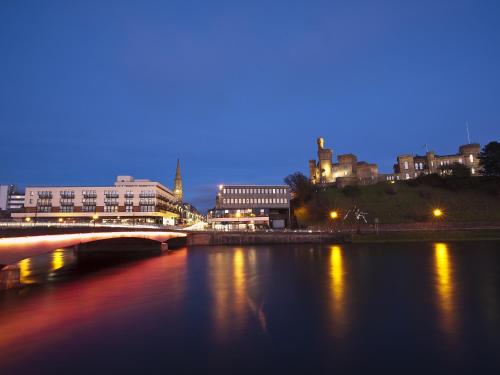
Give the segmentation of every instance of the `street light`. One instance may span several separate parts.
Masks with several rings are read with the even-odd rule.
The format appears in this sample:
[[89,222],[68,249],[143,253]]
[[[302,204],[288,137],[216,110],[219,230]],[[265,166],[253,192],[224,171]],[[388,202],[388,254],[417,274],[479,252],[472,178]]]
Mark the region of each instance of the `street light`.
[[441,209],[437,208],[433,210],[433,216],[437,218],[441,217],[443,215],[443,211]]
[[336,219],[338,218],[338,212],[336,211],[331,211],[330,214],[330,218],[335,220]]
[[30,222],[31,220],[31,218],[30,217],[26,217],[25,220],[26,222]]
[[63,218],[59,218],[58,221],[60,223],[64,222],[63,221]]
[[96,225],[96,220],[100,217],[96,214],[95,213],[92,217],[94,222],[94,229]]

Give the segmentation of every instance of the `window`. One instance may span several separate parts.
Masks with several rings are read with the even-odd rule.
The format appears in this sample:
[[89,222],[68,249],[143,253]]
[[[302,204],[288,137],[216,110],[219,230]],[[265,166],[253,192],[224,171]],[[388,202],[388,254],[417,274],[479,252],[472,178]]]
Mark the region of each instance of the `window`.
[[272,189],[272,194],[276,194],[276,189]]
[[408,163],[406,160],[404,163],[404,169],[408,169]]
[[471,174],[474,174],[475,173],[475,169],[473,168],[471,168]]
[[125,208],[125,212],[133,212],[133,206],[126,206]]
[[470,163],[473,163],[474,162],[474,158],[472,154],[470,154],[469,157]]
[[409,179],[410,177],[408,173],[406,173],[406,179]]

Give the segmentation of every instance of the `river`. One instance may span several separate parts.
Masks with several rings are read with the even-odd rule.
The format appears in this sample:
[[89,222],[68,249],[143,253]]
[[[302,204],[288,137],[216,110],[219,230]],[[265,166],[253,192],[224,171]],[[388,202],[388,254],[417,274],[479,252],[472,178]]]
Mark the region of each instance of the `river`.
[[69,249],[58,249],[50,254],[19,262],[23,289],[0,292],[0,374],[173,373],[233,374],[242,373],[300,373],[307,374],[330,373],[433,373],[500,373],[500,242],[482,242],[375,244],[219,247],[196,247],[145,258],[119,260],[96,256],[77,258]]

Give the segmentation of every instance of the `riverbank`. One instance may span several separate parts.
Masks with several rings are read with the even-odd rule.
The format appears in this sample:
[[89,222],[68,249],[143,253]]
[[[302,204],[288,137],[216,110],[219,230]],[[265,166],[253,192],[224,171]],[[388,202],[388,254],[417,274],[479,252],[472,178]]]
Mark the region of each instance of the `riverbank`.
[[373,233],[353,233],[351,239],[353,243],[375,243],[398,242],[431,242],[460,241],[500,241],[500,229],[470,229],[466,230],[437,230],[431,231],[425,230],[380,232],[379,234]]

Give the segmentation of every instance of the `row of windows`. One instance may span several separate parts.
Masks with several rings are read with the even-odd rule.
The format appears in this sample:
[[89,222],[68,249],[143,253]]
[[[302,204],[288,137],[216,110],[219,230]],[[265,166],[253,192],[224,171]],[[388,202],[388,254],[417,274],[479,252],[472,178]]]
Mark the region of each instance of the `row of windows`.
[[287,204],[288,200],[285,198],[242,198],[244,199],[238,198],[224,198],[223,201],[224,204],[246,204],[244,203],[251,204]]
[[286,189],[280,188],[277,189],[275,188],[223,188],[223,193],[226,194],[275,194],[282,195],[286,194]]

